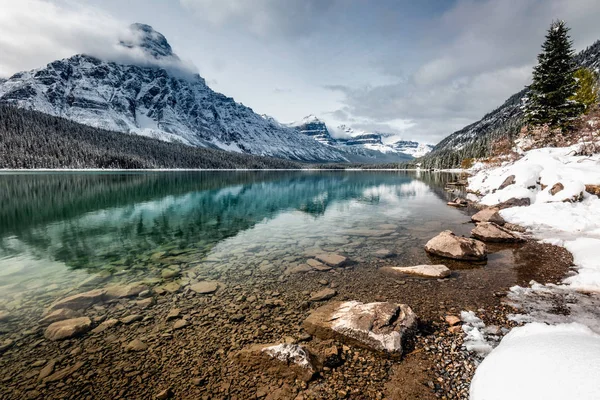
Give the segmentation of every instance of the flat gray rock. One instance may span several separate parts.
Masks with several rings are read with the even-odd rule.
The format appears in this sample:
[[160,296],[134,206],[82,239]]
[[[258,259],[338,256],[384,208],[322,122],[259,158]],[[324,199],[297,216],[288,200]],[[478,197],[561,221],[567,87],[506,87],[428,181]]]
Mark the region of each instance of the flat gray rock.
[[383,269],[388,271],[419,276],[429,278],[446,278],[451,274],[451,270],[444,265],[417,265],[419,266],[403,267],[384,267]]
[[332,253],[324,253],[322,254],[318,254],[315,258],[325,264],[331,267],[339,267],[346,263],[347,259],[347,258],[338,254]]

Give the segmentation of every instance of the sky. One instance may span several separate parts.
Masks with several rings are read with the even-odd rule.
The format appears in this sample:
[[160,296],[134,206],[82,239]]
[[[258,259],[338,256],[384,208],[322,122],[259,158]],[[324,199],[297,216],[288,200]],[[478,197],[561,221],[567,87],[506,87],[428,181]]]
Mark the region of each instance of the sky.
[[84,53],[110,58],[120,35],[129,24],[136,22],[147,23],[166,36],[174,50],[185,64],[197,70],[211,88],[233,98],[261,114],[267,114],[282,122],[293,122],[313,113],[332,127],[344,124],[360,130],[394,133],[393,140],[400,138],[434,144],[453,132],[481,118],[530,82],[531,72],[546,31],[553,19],[564,19],[570,28],[575,50],[583,50],[600,38],[600,0],[588,0],[276,0],[0,0],[0,77],[8,77],[16,72],[40,67],[56,59]]

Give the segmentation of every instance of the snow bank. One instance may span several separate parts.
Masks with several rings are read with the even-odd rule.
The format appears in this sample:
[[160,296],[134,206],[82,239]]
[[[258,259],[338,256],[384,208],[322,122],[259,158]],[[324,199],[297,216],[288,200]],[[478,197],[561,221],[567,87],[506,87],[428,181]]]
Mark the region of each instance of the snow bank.
[[[600,185],[600,153],[591,157],[575,156],[580,145],[562,148],[543,148],[525,152],[522,158],[514,162],[506,162],[499,167],[486,169],[483,164],[477,163],[473,170],[477,173],[469,179],[469,188],[483,196],[480,200],[482,204],[493,205],[513,198],[529,198],[532,206],[511,208],[500,211],[501,215],[506,221],[526,227],[536,237],[546,242],[564,246],[574,255],[579,274],[565,280],[573,289],[600,292],[600,209],[600,201],[598,197],[585,192],[585,184]],[[514,175],[515,183],[501,190],[497,190],[509,175]],[[560,182],[565,188],[552,196],[551,188]],[[583,202],[568,202],[574,197],[579,197],[583,192]]]
[[542,399],[547,400],[562,400],[567,399],[590,400],[600,398],[600,337],[585,326],[577,323],[550,326],[538,323],[533,323],[522,327],[513,329],[479,366],[471,383],[470,400]]

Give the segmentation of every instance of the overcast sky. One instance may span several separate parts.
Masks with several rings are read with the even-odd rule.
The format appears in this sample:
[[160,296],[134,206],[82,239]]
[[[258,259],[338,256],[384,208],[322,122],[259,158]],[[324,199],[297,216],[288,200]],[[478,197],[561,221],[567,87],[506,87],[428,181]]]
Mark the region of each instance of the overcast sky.
[[211,87],[254,109],[258,113],[270,115],[283,122],[296,120],[313,113],[333,126],[343,123],[361,129],[394,132],[403,138],[435,143],[454,131],[482,117],[528,83],[546,30],[552,19],[566,19],[577,51],[600,39],[600,1],[592,0],[296,0],[0,0],[0,77],[7,77],[18,71],[42,66],[53,60],[82,52],[101,55],[117,42],[118,33],[132,22],[148,23],[166,36],[174,50],[185,62],[193,64]]

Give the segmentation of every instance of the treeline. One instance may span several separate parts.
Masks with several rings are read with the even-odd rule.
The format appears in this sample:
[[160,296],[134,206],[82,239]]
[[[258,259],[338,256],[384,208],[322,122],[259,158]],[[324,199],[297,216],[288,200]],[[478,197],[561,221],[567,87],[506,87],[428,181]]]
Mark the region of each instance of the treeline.
[[218,150],[192,147],[176,143],[169,143],[141,136],[98,129],[42,113],[9,106],[0,106],[0,169],[49,169],[72,168],[125,169],[179,168],[202,169],[288,169],[301,168],[303,164],[281,159],[234,153]]

